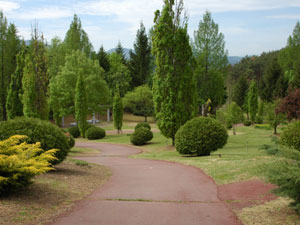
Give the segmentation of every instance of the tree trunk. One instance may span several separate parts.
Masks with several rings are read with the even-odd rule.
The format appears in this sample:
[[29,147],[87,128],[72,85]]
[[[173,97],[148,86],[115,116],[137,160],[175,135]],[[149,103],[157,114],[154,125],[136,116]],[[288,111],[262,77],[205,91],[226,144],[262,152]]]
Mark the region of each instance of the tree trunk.
[[274,125],[274,134],[277,134],[277,125]]
[[145,116],[145,121],[143,122],[147,122],[147,116]]
[[172,146],[175,146],[175,137],[172,137]]
[[235,126],[237,125],[233,125],[233,135],[236,135],[236,127]]

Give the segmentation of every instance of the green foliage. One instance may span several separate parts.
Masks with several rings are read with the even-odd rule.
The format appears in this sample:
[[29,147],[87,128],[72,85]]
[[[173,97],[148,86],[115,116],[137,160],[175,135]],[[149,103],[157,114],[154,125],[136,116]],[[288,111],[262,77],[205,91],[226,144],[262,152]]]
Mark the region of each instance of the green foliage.
[[119,54],[115,52],[114,52],[109,55],[110,70],[106,75],[105,79],[108,85],[113,92],[113,93],[117,91],[118,88],[120,92],[120,96],[123,97],[128,90],[129,90],[130,86],[131,79],[129,70],[122,60],[122,56]]
[[25,143],[27,136],[15,135],[6,140],[0,141],[0,172],[1,170],[0,179],[0,195],[17,189],[25,186],[29,184],[32,177],[39,174],[44,173],[48,171],[53,170],[49,161],[53,161],[57,159],[54,157],[56,150],[54,149],[48,151],[44,151],[41,147],[40,143],[30,144]]
[[47,98],[48,92],[48,85],[49,81],[47,61],[46,46],[44,42],[43,36],[40,37],[38,32],[37,27],[35,27],[30,44],[29,48],[29,52],[25,59],[25,65],[23,77],[22,81],[23,89],[23,103],[24,107],[23,110],[24,116],[29,117],[34,117],[46,120],[49,115],[49,111]]
[[88,58],[92,56],[93,47],[89,40],[87,33],[82,29],[81,21],[75,13],[73,19],[73,20],[70,25],[70,27],[66,34],[64,41],[65,47],[67,51],[67,54],[71,54],[73,50],[74,51],[78,51],[78,50],[84,53]]
[[131,134],[130,139],[131,143],[138,146],[146,144],[148,141],[152,140],[153,136],[153,134],[151,130],[145,127],[141,127],[133,131],[135,132]]
[[110,64],[107,53],[105,51],[103,46],[102,44],[97,55],[97,58],[99,62],[99,65],[104,69],[105,73],[108,73],[110,69]]
[[15,119],[3,122],[0,123],[0,140],[4,140],[14,135],[25,135],[29,137],[26,140],[26,142],[31,144],[33,143],[40,142],[41,144],[41,148],[47,151],[51,149],[59,149],[55,154],[55,156],[58,160],[50,163],[57,164],[63,161],[66,157],[69,151],[69,147],[68,140],[65,134],[61,130],[61,129],[47,121],[44,121],[39,119],[20,117]]
[[216,118],[219,122],[225,126],[226,126],[227,117],[226,112],[226,110],[222,108],[221,108],[217,110],[216,113]]
[[122,129],[123,119],[123,107],[122,98],[121,100],[120,96],[118,91],[115,95],[113,103],[113,114],[114,126],[118,131],[119,134]]
[[135,88],[132,92],[128,92],[124,97],[123,100],[124,106],[124,110],[127,110],[135,115],[140,115],[145,117],[145,121],[147,121],[147,117],[152,116],[154,113],[154,107],[152,91],[151,90],[148,86],[144,85],[145,86],[140,86]]
[[80,131],[78,127],[79,126],[74,126],[69,128],[68,127],[68,131],[74,138],[78,138],[80,135]]
[[111,94],[107,84],[104,80],[104,70],[100,67],[98,62],[88,59],[84,54],[79,51],[76,51],[71,54],[66,56],[66,61],[65,66],[61,67],[60,71],[56,76],[51,79],[50,84],[50,100],[49,98],[50,105],[55,115],[57,123],[61,118],[62,116],[71,115],[75,115],[75,88],[77,79],[80,73],[84,78],[84,82],[90,86],[86,89],[87,103],[87,108],[90,113],[100,111],[100,105],[110,104],[110,98]]
[[87,103],[86,90],[82,74],[79,74],[76,85],[75,94],[75,116],[81,135],[84,139],[85,135],[85,133],[87,129],[87,120],[86,122],[87,114]]
[[132,87],[135,87],[140,86],[146,84],[148,80],[149,82],[151,71],[151,47],[143,24],[141,21],[139,30],[137,32],[136,36],[136,40],[134,44],[134,51],[130,51],[130,54],[129,67],[132,79]]
[[249,89],[248,98],[248,104],[249,112],[252,123],[255,123],[256,116],[258,109],[258,93],[256,85],[257,84],[253,81],[251,81]]
[[192,69],[192,51],[189,42],[189,38],[187,32],[187,27],[186,20],[180,22],[180,16],[183,9],[183,1],[178,1],[175,7],[174,1],[166,0],[163,7],[162,12],[157,11],[155,17],[155,23],[153,31],[152,40],[153,46],[152,51],[155,58],[156,67],[153,79],[153,96],[155,108],[155,113],[159,129],[160,129],[163,135],[172,139],[174,145],[175,135],[180,126],[195,115],[196,111],[196,91],[195,80]]
[[280,194],[278,195],[287,196],[294,200],[291,204],[292,207],[300,213],[300,185],[299,181],[300,173],[300,154],[299,149],[297,150],[285,148],[281,148],[277,154],[280,158],[274,163],[270,163],[266,165],[262,168],[262,172],[267,176],[268,181],[278,186],[278,187],[274,192]]
[[150,131],[151,129],[151,127],[149,123],[145,122],[140,122],[142,123],[138,123],[135,127],[135,131],[136,130],[141,127],[144,127],[149,129]]
[[227,116],[226,120],[227,124],[231,124],[233,127],[233,133],[235,136],[236,132],[236,127],[235,125],[241,122],[243,122],[244,118],[242,109],[234,102],[232,102],[229,106],[227,110]]
[[49,59],[48,63],[49,79],[56,76],[59,72],[60,71],[60,67],[64,66],[65,62],[66,53],[67,51],[66,46],[58,37],[54,37],[51,41],[50,45],[48,47],[48,52],[47,50],[48,55],[48,59]]
[[205,117],[198,117],[200,118],[195,118],[189,121],[180,128],[176,134],[175,145],[177,151],[181,154],[187,154],[192,155],[205,156],[210,155],[211,152],[215,151],[220,148],[221,148],[227,143],[228,135],[226,130],[222,124],[216,120],[211,118]]
[[99,127],[91,127],[88,129],[87,130],[85,135],[87,139],[92,140],[101,139],[105,137],[106,135],[106,134],[105,130]]
[[243,126],[250,126],[252,124],[251,120],[245,120],[243,124],[245,125]]
[[70,149],[74,147],[75,145],[75,140],[73,136],[71,135],[67,135],[68,142],[69,146]]
[[198,102],[202,104],[209,99],[212,101],[213,108],[223,104],[226,97],[226,92],[224,88],[224,80],[226,71],[226,67],[228,63],[227,55],[227,51],[225,51],[225,45],[224,36],[221,32],[220,34],[218,25],[213,20],[210,12],[206,11],[202,19],[199,23],[198,29],[194,33],[194,38],[193,49],[194,55],[196,59],[197,64],[196,68],[196,72],[198,84],[197,91],[198,89]]
[[274,134],[278,133],[277,132],[277,126],[285,121],[285,115],[282,113],[276,111],[276,109],[278,106],[279,102],[277,101],[274,103],[270,103],[266,104],[265,108],[266,114],[266,119],[269,124],[272,129],[273,127]]
[[290,148],[296,149],[296,150],[300,151],[300,121],[296,121],[296,122],[289,124],[284,130],[281,134],[280,139],[281,143],[286,146]]
[[236,102],[239,107],[243,107],[243,106],[245,102],[246,97],[249,86],[248,84],[245,76],[241,76],[235,85],[233,90],[232,99],[235,103]]

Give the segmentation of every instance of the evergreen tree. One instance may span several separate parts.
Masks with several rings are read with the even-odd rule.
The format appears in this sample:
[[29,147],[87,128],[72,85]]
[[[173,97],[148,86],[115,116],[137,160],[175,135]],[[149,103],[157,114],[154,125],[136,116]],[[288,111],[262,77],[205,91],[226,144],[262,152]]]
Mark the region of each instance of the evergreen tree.
[[199,22],[198,30],[194,32],[194,38],[193,49],[194,55],[196,59],[197,64],[196,69],[196,74],[198,82],[198,104],[204,104],[209,98],[212,102],[212,105],[214,108],[221,104],[225,102],[226,95],[226,91],[224,88],[224,80],[226,73],[226,67],[228,63],[227,55],[227,51],[225,51],[225,46],[224,35],[219,32],[218,24],[215,24],[211,16],[210,12],[206,11],[203,17],[203,20]]
[[39,36],[37,27],[35,27],[32,36],[31,43],[29,48],[29,52],[26,57],[25,61],[25,65],[23,77],[22,81],[23,85],[23,104],[24,106],[23,111],[25,116],[30,117],[37,117],[44,120],[48,119],[49,112],[47,96],[48,96],[48,86],[49,82],[48,71],[48,63],[47,58],[46,47],[44,41],[43,36]]
[[73,19],[73,20],[70,25],[70,27],[66,34],[64,41],[67,52],[69,54],[73,51],[79,50],[85,53],[87,57],[91,57],[92,55],[93,49],[92,45],[89,40],[87,33],[82,29],[81,21],[75,13]]
[[1,86],[0,91],[1,111],[0,113],[2,117],[3,118],[0,119],[5,120],[7,119],[6,112],[6,91],[8,82],[7,77],[6,71],[5,52],[6,41],[7,31],[7,21],[5,17],[4,16],[2,11],[0,11],[0,51],[1,49],[0,56],[0,82]]
[[120,55],[122,59],[122,63],[125,65],[127,65],[127,62],[123,47],[122,46],[121,42],[119,41],[117,46],[115,52],[116,53]]
[[48,49],[47,54],[48,52],[49,66],[48,68],[49,72],[49,79],[56,76],[59,73],[60,67],[64,66],[65,62],[66,51],[65,44],[57,37],[56,37],[51,40],[51,44],[48,47]]
[[246,79],[245,76],[241,76],[234,87],[233,92],[232,100],[240,107],[243,107],[247,93],[249,87]]
[[120,133],[122,129],[123,113],[123,106],[122,99],[120,97],[119,91],[117,90],[114,97],[113,104],[113,114],[114,126],[118,131],[118,133]]
[[140,28],[137,32],[136,39],[136,40],[134,44],[134,51],[130,51],[130,54],[129,67],[132,79],[132,87],[135,87],[140,86],[144,84],[150,79],[151,67],[151,49],[149,41],[145,31],[145,27],[141,21]]
[[85,133],[87,129],[87,123],[86,119],[87,115],[87,99],[85,86],[83,78],[83,71],[81,71],[81,72],[78,76],[76,84],[75,95],[75,117],[82,137],[85,138]]
[[257,84],[253,81],[251,81],[249,89],[248,98],[248,104],[249,112],[252,123],[255,123],[256,116],[258,109],[258,93],[256,85]]
[[98,55],[97,53],[97,58],[100,66],[103,68],[106,73],[108,73],[110,69],[110,64],[107,53],[105,51],[103,45],[102,45],[99,50]]
[[22,48],[20,52],[18,53],[16,61],[17,67],[15,72],[12,76],[8,93],[7,97],[7,101],[6,105],[7,109],[7,113],[8,119],[12,119],[19,116],[23,116],[23,106],[21,96],[22,98],[22,83],[23,73],[25,65],[25,58],[27,51],[27,45],[26,47],[24,40],[22,43]]
[[183,2],[179,1],[175,8],[174,0],[165,0],[162,12],[156,11],[155,16],[155,23],[153,33],[153,53],[156,58],[156,69],[153,81],[153,94],[156,117],[159,129],[160,129],[164,136],[172,138],[172,143],[174,146],[175,135],[180,126],[195,115],[196,98],[195,89],[195,81],[191,67],[192,61],[192,51],[189,42],[189,38],[187,32],[187,28],[186,17],[182,22],[180,16],[183,9]]

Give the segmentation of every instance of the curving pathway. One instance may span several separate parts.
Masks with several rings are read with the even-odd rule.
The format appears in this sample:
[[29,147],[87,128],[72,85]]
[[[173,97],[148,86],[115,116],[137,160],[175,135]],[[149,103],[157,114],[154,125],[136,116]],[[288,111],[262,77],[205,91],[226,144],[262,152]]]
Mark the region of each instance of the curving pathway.
[[241,224],[232,211],[226,204],[219,199],[217,186],[212,179],[205,174],[199,169],[192,167],[170,162],[127,158],[128,155],[140,153],[140,150],[132,147],[121,145],[102,143],[76,143],[76,146],[91,148],[102,150],[100,156],[86,157],[80,157],[80,159],[93,163],[104,165],[111,169],[112,175],[107,183],[101,188],[97,190],[87,198],[83,200],[68,214],[61,217],[53,224],[58,225],[230,225]]

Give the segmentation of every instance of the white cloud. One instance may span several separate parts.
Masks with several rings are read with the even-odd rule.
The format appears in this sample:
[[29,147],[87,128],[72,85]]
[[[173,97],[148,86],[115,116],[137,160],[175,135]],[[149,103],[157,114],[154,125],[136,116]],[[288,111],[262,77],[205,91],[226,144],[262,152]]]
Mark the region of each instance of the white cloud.
[[5,14],[6,13],[7,13],[17,9],[20,7],[18,3],[7,1],[0,1],[0,10],[3,10]]
[[300,18],[300,14],[281,14],[277,15],[267,16],[267,18],[274,19],[297,19],[299,20]]

